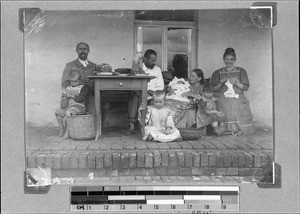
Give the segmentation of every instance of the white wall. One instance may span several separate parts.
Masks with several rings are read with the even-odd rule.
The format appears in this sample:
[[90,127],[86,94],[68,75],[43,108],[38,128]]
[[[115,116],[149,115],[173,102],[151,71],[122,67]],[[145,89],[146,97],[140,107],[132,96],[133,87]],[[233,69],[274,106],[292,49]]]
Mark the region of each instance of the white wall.
[[[75,47],[77,43],[83,41],[89,43],[91,51],[88,59],[98,64],[105,62],[110,64],[113,68],[126,67],[131,67],[131,61],[133,52],[134,32],[134,11],[45,11],[39,15],[38,27],[29,34],[31,28],[27,28],[25,40],[25,70],[26,80],[25,84],[26,96],[26,121],[35,125],[57,125],[54,113],[59,106],[61,92],[60,88],[61,76],[66,63],[77,58]],[[264,28],[259,28],[252,23],[249,17],[249,10],[245,9],[237,10],[200,10],[198,14],[198,67],[204,70],[205,78],[210,77],[215,70],[223,66],[222,56],[226,47],[233,47],[238,55],[236,65],[245,68],[248,73],[250,84],[249,90],[246,94],[250,103],[256,126],[272,127],[272,80],[271,57],[271,38],[270,29]]]
[[251,109],[254,117],[253,121],[256,126],[272,127],[272,74],[271,51],[271,32],[270,28],[260,28],[251,21],[249,13],[249,9],[233,10],[203,10],[198,12],[198,25],[199,29],[198,34],[198,67],[204,70],[205,78],[210,77],[215,70],[224,66],[223,59],[223,53],[227,47],[231,47],[235,49],[237,56],[236,66],[243,67],[247,72],[250,83],[250,89],[245,93],[249,100]]
[[54,113],[59,106],[61,91],[60,87],[61,81],[61,76],[66,63],[76,59],[77,55],[75,49],[77,43],[82,41],[87,42],[90,46],[89,60],[98,64],[105,62],[110,64],[114,68],[127,67],[131,67],[133,48],[133,39],[134,29],[133,12],[129,11],[67,11],[63,12],[57,11],[45,11],[39,15],[40,18],[38,30],[34,30],[29,34],[32,28],[28,27],[25,36],[25,53],[26,57],[25,64],[25,72],[26,80],[25,84],[26,96],[26,121],[35,125],[57,125]]

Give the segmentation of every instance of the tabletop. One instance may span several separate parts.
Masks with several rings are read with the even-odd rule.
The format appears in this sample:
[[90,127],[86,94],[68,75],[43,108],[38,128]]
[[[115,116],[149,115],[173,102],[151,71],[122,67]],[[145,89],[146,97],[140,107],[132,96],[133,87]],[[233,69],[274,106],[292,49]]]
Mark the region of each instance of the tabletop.
[[86,78],[95,79],[152,79],[156,78],[155,76],[145,75],[131,76],[130,74],[129,76],[125,75],[94,75],[90,76],[86,76]]

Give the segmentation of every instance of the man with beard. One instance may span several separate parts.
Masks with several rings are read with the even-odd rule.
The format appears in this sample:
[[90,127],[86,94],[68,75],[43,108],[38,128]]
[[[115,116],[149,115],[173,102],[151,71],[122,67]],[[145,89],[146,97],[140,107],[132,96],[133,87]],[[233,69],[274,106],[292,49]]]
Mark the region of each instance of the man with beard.
[[88,55],[90,51],[89,46],[87,43],[82,42],[78,43],[76,47],[76,51],[78,55],[77,59],[71,62],[67,63],[63,72],[62,77],[61,87],[66,90],[66,87],[70,86],[69,75],[69,74],[71,70],[75,70],[79,71],[81,75],[80,79],[82,83],[87,85],[91,91],[90,95],[87,98],[86,104],[87,110],[90,114],[94,114],[95,112],[94,96],[91,94],[94,94],[94,82],[93,80],[89,80],[85,77],[91,75],[92,75],[95,70],[95,68],[96,64],[88,60],[87,59]]
[[[144,54],[144,61],[142,65],[142,68],[145,73],[151,75],[149,76],[154,76],[157,78],[151,79],[148,83],[148,97],[150,98],[156,90],[163,90],[164,88],[164,83],[161,70],[158,66],[155,65],[157,60],[157,54],[154,50],[150,49],[148,49]],[[139,93],[135,92],[131,92],[129,96],[128,101],[128,112],[129,128],[126,132],[126,134],[132,134],[134,131],[134,124],[136,123],[137,119],[137,115],[139,103]]]

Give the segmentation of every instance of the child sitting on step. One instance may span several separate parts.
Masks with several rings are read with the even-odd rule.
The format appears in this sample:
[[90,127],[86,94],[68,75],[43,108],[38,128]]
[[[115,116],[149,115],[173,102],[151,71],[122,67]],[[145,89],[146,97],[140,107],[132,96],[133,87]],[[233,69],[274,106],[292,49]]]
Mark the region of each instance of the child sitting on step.
[[[59,136],[65,138],[69,138],[69,133],[67,129],[66,121],[67,117],[74,116],[72,115],[85,114],[86,112],[86,108],[85,104],[87,96],[92,92],[88,86],[81,83],[81,76],[80,72],[76,70],[71,70],[69,76],[70,86],[66,87],[66,88],[63,92],[60,104],[60,107],[55,113],[60,129]],[[64,132],[65,129],[65,134]]]
[[153,105],[149,106],[142,104],[141,105],[138,112],[138,119],[141,123],[141,111],[146,110],[145,128],[145,132],[142,140],[156,141],[163,142],[170,142],[181,138],[179,130],[175,127],[173,119],[173,114],[172,110],[165,106],[164,105],[166,96],[165,92],[161,90],[158,90],[153,93]]

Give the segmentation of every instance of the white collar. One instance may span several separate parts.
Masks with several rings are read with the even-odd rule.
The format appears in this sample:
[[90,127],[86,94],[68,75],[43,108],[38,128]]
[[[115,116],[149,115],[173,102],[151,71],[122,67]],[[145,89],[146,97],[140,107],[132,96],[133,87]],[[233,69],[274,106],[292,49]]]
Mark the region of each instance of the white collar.
[[143,62],[142,66],[144,71],[147,70],[153,70],[156,66],[156,64],[153,68],[153,69],[146,67],[146,66]]
[[85,68],[88,64],[88,60],[86,60],[84,61],[78,58],[79,61]]

